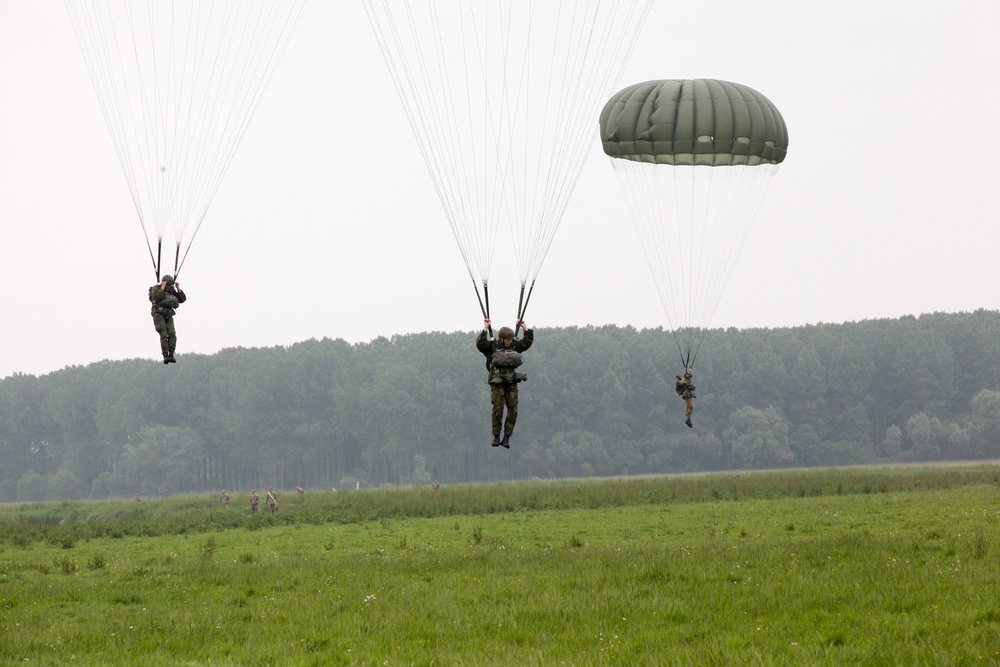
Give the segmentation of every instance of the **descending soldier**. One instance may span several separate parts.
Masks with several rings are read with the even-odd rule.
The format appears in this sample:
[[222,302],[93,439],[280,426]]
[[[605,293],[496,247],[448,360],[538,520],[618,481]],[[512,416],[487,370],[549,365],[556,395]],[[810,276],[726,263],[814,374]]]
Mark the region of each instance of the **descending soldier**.
[[[509,441],[517,421],[518,409],[518,383],[527,380],[527,375],[514,370],[523,363],[521,354],[530,348],[533,342],[533,331],[522,321],[518,324],[524,330],[523,338],[514,339],[515,331],[508,327],[503,327],[499,330],[497,339],[491,340],[488,336],[491,326],[491,319],[485,319],[483,330],[476,339],[476,347],[486,358],[486,364],[491,392],[492,416],[492,447],[502,446],[509,449]],[[504,421],[504,406],[508,411]],[[501,439],[501,427],[503,427],[503,435]]]
[[686,406],[685,414],[686,418],[685,424],[689,427],[694,427],[691,418],[694,408],[694,402],[695,394],[693,393],[696,388],[692,383],[693,373],[689,368],[682,377],[676,376],[675,390],[680,397],[684,399]]
[[171,275],[163,275],[160,284],[149,287],[149,299],[152,305],[151,312],[155,329],[159,335],[164,364],[175,363],[174,352],[176,344],[176,335],[173,320],[176,308],[182,303],[186,301],[186,295]]

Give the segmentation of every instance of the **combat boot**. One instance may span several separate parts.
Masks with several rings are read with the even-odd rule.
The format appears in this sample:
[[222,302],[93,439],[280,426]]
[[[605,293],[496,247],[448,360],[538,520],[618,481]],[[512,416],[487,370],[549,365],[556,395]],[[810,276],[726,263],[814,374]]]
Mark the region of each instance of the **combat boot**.
[[175,350],[171,349],[168,354],[168,363],[176,363],[176,360],[174,356],[174,351]]
[[505,433],[502,440],[500,442],[500,446],[509,449],[510,447],[509,441],[510,437],[509,435]]
[[498,434],[494,434],[492,440],[491,445],[492,447],[496,447],[500,445],[501,443],[500,435]]
[[164,352],[162,353],[163,357],[163,364],[167,364],[171,362],[171,358],[169,353],[168,352]]
[[691,419],[688,417],[685,422],[685,423],[689,428],[693,428],[693,424]]

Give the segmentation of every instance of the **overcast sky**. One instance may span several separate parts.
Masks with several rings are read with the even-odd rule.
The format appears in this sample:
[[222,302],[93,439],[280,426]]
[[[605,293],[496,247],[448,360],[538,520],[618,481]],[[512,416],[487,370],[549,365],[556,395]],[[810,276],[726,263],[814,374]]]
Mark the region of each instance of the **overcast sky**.
[[[659,78],[717,78],[740,82],[762,92],[781,110],[790,131],[789,155],[776,176],[714,320],[713,327],[781,327],[1000,307],[995,273],[1000,260],[1000,67],[995,34],[1000,22],[1000,3],[990,0],[849,0],[845,2],[656,0],[620,85]],[[478,331],[482,319],[472,286],[359,1],[312,0],[190,252],[181,280],[189,298],[177,315],[179,364],[185,353],[213,353],[223,348],[286,345],[323,336],[361,343],[380,336],[429,331]],[[0,272],[0,376],[44,373],[101,360],[160,357],[145,291],[155,279],[139,223],[62,0],[0,0]],[[667,325],[612,168],[599,147],[595,113],[593,150],[538,280],[526,319],[534,328],[614,324],[644,328]],[[514,319],[518,279],[497,262],[490,284],[494,320]]]

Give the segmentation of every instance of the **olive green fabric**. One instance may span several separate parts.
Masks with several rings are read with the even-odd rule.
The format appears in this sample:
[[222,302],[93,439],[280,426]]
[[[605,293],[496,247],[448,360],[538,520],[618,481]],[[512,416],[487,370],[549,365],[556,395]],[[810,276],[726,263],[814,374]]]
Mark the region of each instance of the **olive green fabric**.
[[151,308],[151,313],[155,329],[159,335],[161,344],[161,351],[164,357],[171,356],[176,348],[176,333],[173,319],[176,308],[162,305],[169,297],[175,298],[178,304],[186,302],[186,293],[170,284],[165,291],[160,283],[150,287],[148,291]]
[[611,157],[655,164],[720,166],[778,164],[784,160],[788,144],[787,128],[781,114],[767,98],[751,88],[738,84],[712,79],[656,80],[632,85],[616,93],[606,104],[600,116],[600,131],[604,152]]
[[[524,374],[516,373],[513,366],[499,367],[493,365],[493,353],[499,350],[510,350],[517,353],[522,353],[528,350],[533,343],[533,330],[525,329],[522,339],[513,339],[509,349],[498,339],[488,339],[486,331],[481,331],[476,338],[476,348],[486,357],[486,365],[489,372],[488,381],[490,385],[492,410],[491,415],[492,432],[494,436],[500,435],[502,426],[507,437],[512,435],[518,416],[518,383],[527,379]],[[504,410],[505,406],[507,411],[506,419],[504,419]]]

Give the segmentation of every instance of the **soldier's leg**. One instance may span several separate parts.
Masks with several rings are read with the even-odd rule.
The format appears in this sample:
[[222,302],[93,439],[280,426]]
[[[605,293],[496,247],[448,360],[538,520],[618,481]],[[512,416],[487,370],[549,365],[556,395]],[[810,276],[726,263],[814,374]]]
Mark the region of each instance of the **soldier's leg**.
[[154,313],[153,315],[154,327],[158,334],[160,339],[161,349],[162,354],[166,359],[169,355],[169,335],[167,329],[167,324],[165,318],[160,313]]
[[169,356],[172,357],[176,348],[176,332],[172,316],[167,321],[168,349]]
[[507,411],[507,415],[504,432],[507,437],[511,436],[517,421],[518,411],[518,385],[515,383],[506,386],[505,399]]
[[693,412],[694,408],[694,403],[692,398],[685,398],[686,408],[685,416],[690,417]]
[[491,385],[492,423],[491,421],[492,430],[492,434],[496,436],[500,435],[503,421],[503,413],[505,401],[503,384],[498,385]]

